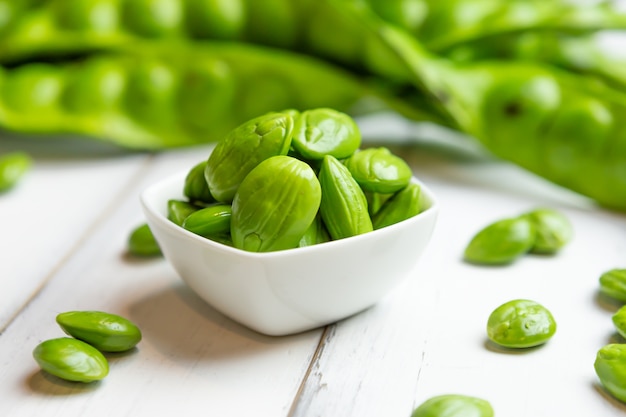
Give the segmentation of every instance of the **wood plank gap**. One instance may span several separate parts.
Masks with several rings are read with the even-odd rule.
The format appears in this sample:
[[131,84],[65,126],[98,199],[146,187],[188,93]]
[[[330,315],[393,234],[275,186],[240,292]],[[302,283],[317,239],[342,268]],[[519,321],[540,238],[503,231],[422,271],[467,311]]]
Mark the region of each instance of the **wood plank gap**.
[[317,367],[322,356],[325,348],[332,337],[336,326],[333,324],[325,327],[320,336],[320,340],[312,357],[309,365],[304,375],[296,393],[293,401],[286,417],[294,417],[298,406],[300,403],[301,397],[310,378],[314,372],[314,369]]
[[50,271],[25,301],[6,322],[0,329],[0,337],[4,332],[10,326],[21,313],[25,309],[34,301],[52,279],[62,268],[79,248],[85,243],[99,224],[103,222],[106,217],[108,212],[113,208],[117,202],[130,192],[138,180],[142,178],[148,170],[149,167],[156,157],[155,153],[151,153],[144,160],[137,171],[126,184],[120,190],[89,227],[87,227],[84,233]]

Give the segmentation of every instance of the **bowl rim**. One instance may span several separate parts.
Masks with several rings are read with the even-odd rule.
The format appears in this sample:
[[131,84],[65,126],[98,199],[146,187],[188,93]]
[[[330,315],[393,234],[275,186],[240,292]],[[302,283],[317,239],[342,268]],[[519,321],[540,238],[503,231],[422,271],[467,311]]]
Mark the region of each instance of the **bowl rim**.
[[[252,252],[237,248],[203,237],[185,229],[171,221],[164,212],[163,208],[167,206],[167,201],[177,199],[184,201],[183,190],[184,180],[188,173],[188,169],[171,175],[145,188],[140,195],[140,202],[144,209],[148,212],[164,226],[172,232],[193,240],[199,244],[224,253],[252,258],[265,259],[279,257],[300,256],[309,252],[332,251],[338,247],[348,245],[359,240],[370,239],[385,233],[390,234],[399,228],[406,227],[408,222],[421,222],[426,216],[435,215],[439,210],[439,200],[429,187],[413,175],[410,181],[419,185],[423,194],[427,197],[428,205],[426,209],[406,220],[369,232],[354,236],[313,245],[268,252]],[[178,186],[177,194],[163,201],[159,200],[165,205],[160,208],[156,206],[155,195],[165,189],[176,186]]]

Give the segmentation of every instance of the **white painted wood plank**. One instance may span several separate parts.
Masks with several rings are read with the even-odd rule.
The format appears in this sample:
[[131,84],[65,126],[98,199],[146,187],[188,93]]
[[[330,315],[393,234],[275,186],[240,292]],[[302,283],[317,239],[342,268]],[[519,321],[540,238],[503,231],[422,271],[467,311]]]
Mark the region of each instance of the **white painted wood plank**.
[[[336,325],[328,334],[292,416],[360,415],[364,416],[397,415],[408,416],[417,405],[433,395],[455,393],[479,396],[491,401],[498,415],[529,417],[564,415],[622,416],[626,407],[607,397],[598,386],[593,367],[596,351],[614,337],[610,315],[618,306],[602,302],[597,298],[598,278],[603,271],[624,266],[626,216],[594,208],[584,199],[547,184],[506,164],[484,161],[450,161],[420,146],[404,155],[411,161],[416,173],[441,199],[442,209],[433,240],[414,277],[377,307]],[[461,260],[463,249],[475,232],[492,221],[507,216],[512,216],[539,205],[555,207],[564,212],[572,221],[576,230],[575,240],[556,257],[528,256],[507,267],[483,267],[466,264]],[[560,326],[553,340],[541,348],[516,353],[499,351],[486,342],[485,327],[489,313],[500,304],[514,298],[530,298],[542,303],[552,311]]]
[[[209,154],[202,148],[158,155],[144,178],[135,184],[56,273],[41,293],[17,318],[0,337],[0,415],[21,416],[97,416],[206,415],[235,416],[250,415],[275,417],[287,414],[319,341],[320,330],[289,337],[277,338],[262,336],[237,325],[216,312],[188,290],[163,258],[139,261],[124,257],[127,233],[143,220],[138,199],[139,191],[152,182],[191,166]],[[90,385],[63,383],[40,372],[31,356],[32,349],[42,340],[64,335],[53,319],[58,312],[79,309],[99,309],[123,315],[136,322],[143,331],[144,338],[136,350],[127,354],[111,356],[111,372],[101,383]]]
[[[18,311],[45,282],[49,275],[88,232],[89,228],[138,172],[147,156],[142,154],[115,154],[105,153],[100,149],[83,149],[79,155],[73,150],[61,155],[61,149],[51,152],[52,143],[25,143],[18,145],[8,140],[0,143],[0,154],[15,149],[25,149],[34,159],[32,170],[26,175],[17,188],[0,195],[0,275],[2,279],[0,286],[0,332]],[[60,148],[67,149],[68,143],[59,143]]]

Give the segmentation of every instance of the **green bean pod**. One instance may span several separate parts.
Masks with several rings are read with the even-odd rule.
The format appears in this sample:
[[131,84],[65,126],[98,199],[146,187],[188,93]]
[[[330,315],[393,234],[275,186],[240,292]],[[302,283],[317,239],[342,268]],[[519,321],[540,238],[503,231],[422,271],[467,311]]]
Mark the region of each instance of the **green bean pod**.
[[321,192],[320,183],[309,165],[292,157],[280,155],[268,158],[257,165],[243,180],[237,191],[232,204],[231,233],[233,243],[236,248],[254,252],[268,252],[298,247],[300,241],[315,218],[320,206]]
[[612,89],[601,83],[552,68],[528,62],[484,62],[459,65],[436,58],[430,54],[414,39],[402,32],[390,27],[379,27],[379,33],[397,52],[414,74],[414,80],[440,102],[442,108],[455,120],[459,129],[473,136],[496,156],[514,163],[553,182],[596,200],[600,204],[618,210],[626,210],[626,127],[620,115],[626,114],[626,94]]
[[349,237],[373,231],[373,226],[369,214],[365,195],[346,167],[334,157],[327,155],[323,160],[319,175],[319,179],[322,190],[322,196],[320,210],[323,220],[332,239],[335,240]]
[[74,61],[58,61],[47,63],[28,63],[9,68],[0,68],[0,127],[16,132],[45,135],[68,133],[108,141],[126,148],[158,149],[218,141],[239,124],[263,114],[288,108],[302,108],[330,107],[344,111],[352,110],[363,99],[373,94],[369,88],[357,78],[340,69],[313,58],[242,44],[203,43],[198,45],[182,44],[170,49],[157,45],[132,45],[110,54],[99,53]]

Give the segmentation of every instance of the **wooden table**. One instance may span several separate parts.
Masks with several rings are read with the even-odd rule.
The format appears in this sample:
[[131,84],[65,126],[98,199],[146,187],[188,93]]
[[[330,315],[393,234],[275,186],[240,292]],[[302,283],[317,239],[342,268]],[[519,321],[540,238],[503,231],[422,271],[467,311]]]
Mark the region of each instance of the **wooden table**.
[[[25,141],[5,135],[0,142],[0,153],[20,148],[34,155],[35,167],[18,187],[0,198],[0,416],[143,416],[164,415],[195,416],[309,416],[408,417],[416,406],[433,395],[455,392],[489,399],[499,417],[625,416],[626,406],[612,399],[599,385],[592,366],[598,349],[617,338],[610,318],[620,305],[598,296],[598,277],[609,269],[626,267],[626,216],[598,208],[585,199],[543,181],[507,163],[495,161],[462,138],[430,140],[440,134],[427,126],[415,126],[387,114],[359,120],[368,146],[384,144],[410,162],[416,176],[426,182],[441,200],[441,211],[431,243],[412,276],[376,306],[360,314],[327,327],[292,336],[270,337],[255,333],[219,314],[189,290],[163,258],[138,260],[125,255],[128,232],[144,221],[138,198],[144,188],[209,156],[211,146],[154,153],[132,153],[73,139]],[[71,310],[102,310],[126,316],[140,326],[144,337],[137,349],[125,354],[110,355],[110,376],[96,384],[68,383],[40,372],[31,352],[40,341],[65,335],[54,321],[57,313]],[[496,219],[515,215],[538,206],[554,207],[567,215],[575,226],[576,238],[557,256],[527,256],[507,267],[479,267],[462,262],[462,250],[476,231]],[[485,328],[488,315],[497,305],[515,298],[530,298],[550,308],[558,323],[558,331],[549,343],[536,349],[503,352],[487,342]]]

